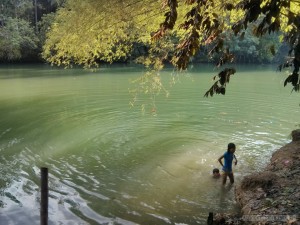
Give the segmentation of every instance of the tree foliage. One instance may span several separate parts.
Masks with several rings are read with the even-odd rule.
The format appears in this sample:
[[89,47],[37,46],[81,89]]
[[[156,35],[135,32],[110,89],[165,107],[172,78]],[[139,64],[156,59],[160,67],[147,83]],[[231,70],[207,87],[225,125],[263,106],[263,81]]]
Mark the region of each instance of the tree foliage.
[[[186,69],[190,59],[201,46],[213,43],[209,54],[213,54],[223,52],[217,65],[221,66],[234,60],[234,56],[225,44],[226,35],[231,32],[236,36],[243,38],[248,27],[253,24],[254,27],[253,32],[255,36],[259,37],[276,32],[283,32],[285,41],[289,43],[290,47],[290,54],[295,54],[292,63],[284,65],[294,65],[294,72],[287,78],[285,84],[291,82],[295,90],[299,90],[299,81],[298,76],[300,61],[300,39],[299,31],[300,23],[300,2],[296,0],[245,0],[232,2],[228,1],[224,2],[220,1],[208,0],[205,1],[187,0],[185,4],[193,4],[194,6],[186,15],[186,21],[180,26],[187,31],[187,35],[180,42],[177,47],[177,52],[173,60],[174,65],[180,69]],[[215,93],[225,94],[225,86],[227,82],[222,82],[223,74],[227,74],[226,77],[235,73],[228,73],[231,69],[226,68],[218,74],[219,79],[204,96],[211,96]],[[177,0],[166,0],[171,11],[177,11],[176,4]],[[167,32],[163,27],[153,35],[153,40]],[[176,17],[170,19],[168,13],[164,21],[176,21]],[[274,52],[274,46],[271,46],[269,51]],[[231,21],[232,15],[235,20]],[[169,30],[173,27],[167,27]],[[176,13],[171,14],[176,16]]]
[[[40,59],[41,46],[44,42],[46,29],[46,24],[50,22],[51,14],[45,17],[44,21],[40,23],[40,29],[38,29],[37,23],[41,18],[44,13],[50,13],[56,9],[59,5],[63,3],[63,0],[41,0],[37,1],[37,10],[35,10],[34,0],[2,0],[0,4],[0,61],[8,62],[23,61],[34,61]],[[38,21],[35,21],[37,17]]]
[[257,36],[262,36],[268,33],[277,32],[281,31],[284,32],[284,40],[289,44],[290,48],[289,56],[293,56],[292,62],[283,64],[293,66],[293,71],[291,75],[286,79],[285,84],[290,82],[294,86],[294,90],[299,91],[299,82],[300,52],[300,30],[299,32],[300,24],[300,2],[296,0],[295,1],[289,0],[281,0],[257,1],[251,0],[253,1],[243,1],[237,6],[246,11],[245,12],[245,17],[237,23],[234,28],[235,32],[239,32],[243,28],[247,28],[248,24],[259,19],[259,25],[255,28],[254,33]]
[[19,60],[23,57],[31,56],[36,54],[37,47],[38,43],[38,39],[36,35],[32,26],[30,26],[30,23],[22,19],[8,17],[3,21],[4,25],[0,27],[0,59],[7,61]]
[[245,30],[242,35],[235,36],[235,35],[231,33],[226,35],[225,40],[226,46],[229,50],[234,56],[236,62],[251,63],[268,63],[272,62],[278,50],[281,45],[279,35],[277,34],[268,34],[261,37],[257,37],[252,34],[253,26],[251,26],[250,29]]
[[[282,39],[289,44],[292,60],[279,67],[293,66],[293,72],[285,83],[292,83],[295,90],[299,90],[299,39],[300,4],[298,0],[241,0],[237,1],[229,0],[187,0],[183,1],[173,0],[162,0],[161,2],[152,0],[137,1],[131,0],[115,0],[109,1],[89,0],[85,1],[75,0],[67,0],[63,7],[59,9],[49,32],[44,46],[43,57],[53,64],[69,66],[73,64],[79,64],[87,67],[98,66],[101,61],[111,62],[129,57],[134,47],[142,46],[148,48],[144,55],[138,59],[139,63],[143,61],[152,72],[155,82],[159,81],[159,71],[166,62],[170,62],[179,70],[185,70],[191,60],[199,51],[205,47],[208,57],[213,58],[219,57],[216,65],[220,67],[235,60],[236,56],[246,51],[262,61],[268,60],[275,52],[278,46],[278,34],[282,35]],[[234,68],[225,68],[215,78],[215,82],[205,96],[211,96],[215,94],[225,94],[226,85],[235,72]],[[156,93],[160,91],[161,86],[157,85]]]
[[1,19],[5,18],[3,17],[21,18],[26,20],[29,21],[32,19],[33,13],[32,9],[33,7],[33,1],[29,0],[2,0],[1,3],[0,7],[0,11]]
[[145,42],[149,42],[150,39],[145,38],[145,34],[149,36],[151,24],[147,28],[146,25],[151,17],[158,16],[161,11],[160,5],[155,1],[136,1],[132,0],[124,1],[117,0],[107,1],[89,0],[85,1],[76,0],[72,1],[67,1],[63,8],[58,11],[54,23],[52,24],[51,31],[48,35],[44,50],[43,57],[53,64],[69,66],[73,63],[82,65],[89,67],[97,65],[101,61],[112,62],[127,56],[131,51],[133,43]]

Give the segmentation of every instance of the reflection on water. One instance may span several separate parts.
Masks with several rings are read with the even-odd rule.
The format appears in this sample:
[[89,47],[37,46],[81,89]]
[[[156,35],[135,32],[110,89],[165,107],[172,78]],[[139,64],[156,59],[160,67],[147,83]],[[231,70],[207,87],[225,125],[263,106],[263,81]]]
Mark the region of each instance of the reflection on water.
[[[62,70],[45,67],[30,67],[26,68],[0,68],[0,205],[0,224],[39,224],[39,167],[44,166],[49,167],[49,183],[50,187],[49,212],[50,224],[204,224],[209,212],[235,212],[238,208],[234,199],[234,188],[227,187],[222,189],[221,180],[211,178],[212,168],[219,167],[217,159],[224,153],[228,142],[235,142],[237,146],[236,154],[240,163],[234,168],[236,184],[245,175],[262,168],[268,161],[273,151],[289,141],[288,135],[298,122],[299,111],[297,95],[282,87],[283,77],[267,68],[261,68],[260,72],[252,72],[252,68],[240,68],[240,72],[231,81],[225,97],[203,98],[203,94],[211,83],[212,73],[207,68],[194,70],[186,77],[180,78],[180,84],[173,87],[169,99],[159,95],[156,100],[157,116],[148,114],[142,115],[140,111],[129,107],[130,96],[127,91],[130,86],[129,81],[143,73],[137,69],[124,67],[104,69],[98,73],[91,73],[77,69],[69,70]],[[165,74],[168,80],[169,74],[166,70]],[[295,113],[287,114],[287,109]]]

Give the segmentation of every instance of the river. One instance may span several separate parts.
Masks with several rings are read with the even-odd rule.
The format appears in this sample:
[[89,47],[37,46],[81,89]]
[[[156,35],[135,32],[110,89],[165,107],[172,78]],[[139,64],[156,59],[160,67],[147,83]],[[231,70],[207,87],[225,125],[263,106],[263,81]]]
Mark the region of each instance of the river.
[[[39,224],[40,178],[40,167],[49,167],[49,224],[144,224],[148,225],[181,224],[204,224],[209,212],[235,212],[239,209],[234,199],[233,188],[228,187],[222,189],[220,180],[212,179],[211,174],[214,167],[221,168],[216,159],[224,153],[229,142],[234,142],[237,147],[236,154],[239,163],[234,169],[237,184],[243,176],[263,168],[268,162],[272,153],[278,148],[290,141],[289,133],[299,125],[299,94],[291,92],[291,87],[282,87],[286,75],[275,71],[275,66],[237,66],[237,72],[231,79],[225,96],[203,97],[204,93],[213,83],[212,78],[218,71],[206,65],[195,66],[182,75],[178,75],[171,69],[167,69],[161,73],[170,94],[167,98],[163,92],[155,99],[155,114],[153,107],[146,107],[144,113],[139,106],[131,107],[129,103],[132,99],[129,89],[133,88],[131,81],[145,73],[141,67],[117,66],[105,67],[95,72],[73,69],[66,70],[42,65],[5,66],[1,65],[0,71],[0,225],[26,225]],[[168,82],[174,78],[179,81],[170,88]],[[144,98],[143,102],[151,104],[151,100]]]

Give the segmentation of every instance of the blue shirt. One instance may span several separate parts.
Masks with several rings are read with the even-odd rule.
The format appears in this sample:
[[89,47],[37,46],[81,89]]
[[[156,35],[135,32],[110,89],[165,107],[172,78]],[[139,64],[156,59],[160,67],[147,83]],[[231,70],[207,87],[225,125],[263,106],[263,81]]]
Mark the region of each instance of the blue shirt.
[[227,151],[227,152],[224,153],[224,162],[223,171],[227,172],[231,172],[232,170],[232,163],[234,155],[233,153]]

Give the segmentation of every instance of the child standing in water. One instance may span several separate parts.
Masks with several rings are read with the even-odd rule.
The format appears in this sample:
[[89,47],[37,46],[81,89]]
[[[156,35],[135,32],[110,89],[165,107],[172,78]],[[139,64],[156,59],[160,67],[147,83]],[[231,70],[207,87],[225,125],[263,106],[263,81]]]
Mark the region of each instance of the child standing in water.
[[[235,165],[237,165],[237,160],[234,154],[236,149],[236,147],[234,143],[229,143],[228,146],[227,152],[224,153],[218,160],[222,166],[223,173],[223,185],[225,185],[226,184],[227,176],[229,177],[231,185],[232,184],[234,183],[234,178],[232,170],[232,162],[234,157],[235,159]],[[222,160],[224,157],[224,163],[223,165]]]

